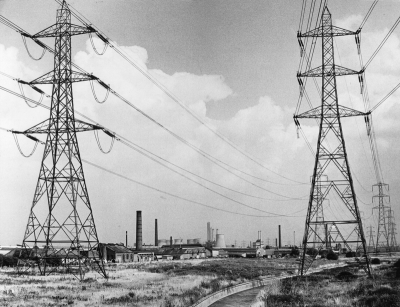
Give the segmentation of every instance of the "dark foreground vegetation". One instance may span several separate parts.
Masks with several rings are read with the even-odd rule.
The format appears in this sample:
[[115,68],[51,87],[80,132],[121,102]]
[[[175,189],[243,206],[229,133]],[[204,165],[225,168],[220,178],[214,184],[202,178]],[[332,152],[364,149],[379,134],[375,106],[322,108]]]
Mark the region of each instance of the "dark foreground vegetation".
[[[304,277],[296,277],[278,282],[273,286],[265,288],[261,299],[265,305],[269,307],[298,306],[339,306],[372,307],[393,307],[400,306],[400,259],[396,262],[383,264],[379,266],[374,266],[374,279],[368,278],[363,271],[361,273],[357,267],[336,268]],[[376,260],[374,262],[378,264]]]

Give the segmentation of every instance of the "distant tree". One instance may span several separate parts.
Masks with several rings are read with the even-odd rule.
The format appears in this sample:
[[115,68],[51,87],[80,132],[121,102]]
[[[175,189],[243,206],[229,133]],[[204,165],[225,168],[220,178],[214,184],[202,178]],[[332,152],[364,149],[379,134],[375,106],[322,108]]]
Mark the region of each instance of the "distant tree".
[[338,255],[331,250],[327,253],[326,258],[329,260],[336,260],[338,259]]

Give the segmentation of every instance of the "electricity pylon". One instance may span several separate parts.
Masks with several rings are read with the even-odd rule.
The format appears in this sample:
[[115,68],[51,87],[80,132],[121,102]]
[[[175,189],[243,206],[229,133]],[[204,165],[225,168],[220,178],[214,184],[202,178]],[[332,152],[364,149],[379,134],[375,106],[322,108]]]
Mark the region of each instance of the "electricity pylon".
[[387,216],[388,222],[388,234],[390,249],[390,251],[397,251],[396,228],[395,218],[394,217],[393,210],[390,209],[387,211],[388,217]]
[[378,184],[373,185],[373,190],[377,188],[377,194],[373,196],[373,201],[378,198],[378,206],[372,209],[378,209],[378,224],[376,240],[375,251],[376,253],[381,252],[388,252],[390,249],[389,236],[388,232],[387,213],[386,213],[389,208],[388,206],[385,206],[385,201],[387,198],[390,202],[390,196],[384,192],[384,187],[387,191],[389,189],[389,185],[384,183],[379,182]]
[[105,270],[90,202],[86,185],[76,132],[100,129],[101,128],[75,119],[72,86],[73,82],[93,80],[93,76],[71,70],[71,37],[77,35],[93,32],[95,30],[85,27],[71,24],[71,13],[65,0],[57,11],[56,24],[47,28],[32,36],[32,38],[55,37],[54,70],[34,80],[29,84],[52,84],[52,94],[50,112],[50,118],[21,133],[33,138],[30,134],[46,134],[47,136],[38,180],[22,245],[20,264],[37,265],[41,274],[46,275],[64,268],[82,281],[86,268],[90,265],[102,275],[108,277]]
[[[360,116],[366,116],[367,114],[339,105],[337,94],[336,77],[363,73],[335,65],[333,38],[337,36],[355,35],[359,33],[333,26],[331,15],[327,7],[325,7],[321,19],[321,23],[319,27],[304,33],[298,33],[299,42],[304,37],[322,37],[322,65],[316,68],[298,74],[299,84],[303,86],[302,77],[318,77],[322,78],[321,106],[312,109],[306,112],[294,116],[295,122],[299,124],[298,118],[311,118],[320,120],[315,162],[303,240],[303,250],[299,273],[302,275],[306,273],[316,256],[315,250],[308,257],[309,248],[315,244],[319,245],[318,250],[325,246],[329,246],[326,238],[330,235],[321,236],[315,232],[315,225],[321,225],[330,231],[333,225],[344,236],[335,243],[344,243],[349,249],[353,245],[360,246],[363,253],[367,254],[366,245],[361,218],[347,156],[341,121],[341,117]],[[326,199],[329,199],[330,206],[323,210],[324,220],[318,220],[317,216]],[[369,276],[371,272],[368,256],[364,268]],[[329,176],[327,181],[323,180],[323,176]],[[333,212],[334,205],[337,209]]]
[[368,250],[370,250],[368,251],[375,250],[375,246],[373,234],[375,232],[372,230],[373,228],[374,227],[370,226],[366,228],[370,229],[369,230],[369,237]]

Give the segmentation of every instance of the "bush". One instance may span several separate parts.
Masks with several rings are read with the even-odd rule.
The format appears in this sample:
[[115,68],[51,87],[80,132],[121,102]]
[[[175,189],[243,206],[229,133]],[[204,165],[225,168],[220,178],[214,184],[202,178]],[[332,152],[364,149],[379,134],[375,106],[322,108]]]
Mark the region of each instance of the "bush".
[[300,254],[300,253],[299,249],[295,248],[292,248],[290,255],[293,256],[299,256]]
[[371,264],[380,264],[381,262],[379,258],[374,258],[371,260]]
[[352,257],[356,257],[356,252],[350,251],[346,253],[346,256],[347,258]]
[[314,248],[309,248],[308,250],[307,248],[306,254],[312,256],[316,256],[318,254],[318,250]]
[[322,258],[326,258],[327,257],[328,251],[326,250],[321,250],[319,253],[321,257]]
[[338,260],[338,255],[331,250],[331,251],[328,252],[326,256],[327,259],[330,260]]

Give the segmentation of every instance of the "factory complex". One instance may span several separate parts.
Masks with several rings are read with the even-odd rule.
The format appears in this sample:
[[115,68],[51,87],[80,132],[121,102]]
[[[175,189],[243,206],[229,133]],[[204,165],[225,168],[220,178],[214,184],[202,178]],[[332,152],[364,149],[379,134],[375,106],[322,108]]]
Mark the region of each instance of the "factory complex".
[[217,229],[212,229],[209,221],[207,224],[207,238],[204,242],[199,238],[187,239],[185,243],[181,238],[158,239],[158,220],[155,218],[155,231],[154,244],[150,245],[143,244],[142,235],[143,223],[141,211],[137,211],[136,220],[136,242],[133,248],[128,246],[127,233],[125,244],[121,243],[100,243],[99,247],[104,261],[108,263],[124,263],[150,261],[196,259],[215,257],[244,257],[249,258],[262,257],[266,258],[281,257],[291,253],[292,247],[281,247],[280,226],[279,227],[279,238],[276,239],[276,247],[265,246],[261,237],[261,231],[258,232],[258,237],[255,242],[251,242],[247,247],[227,246],[224,234],[219,233]]

